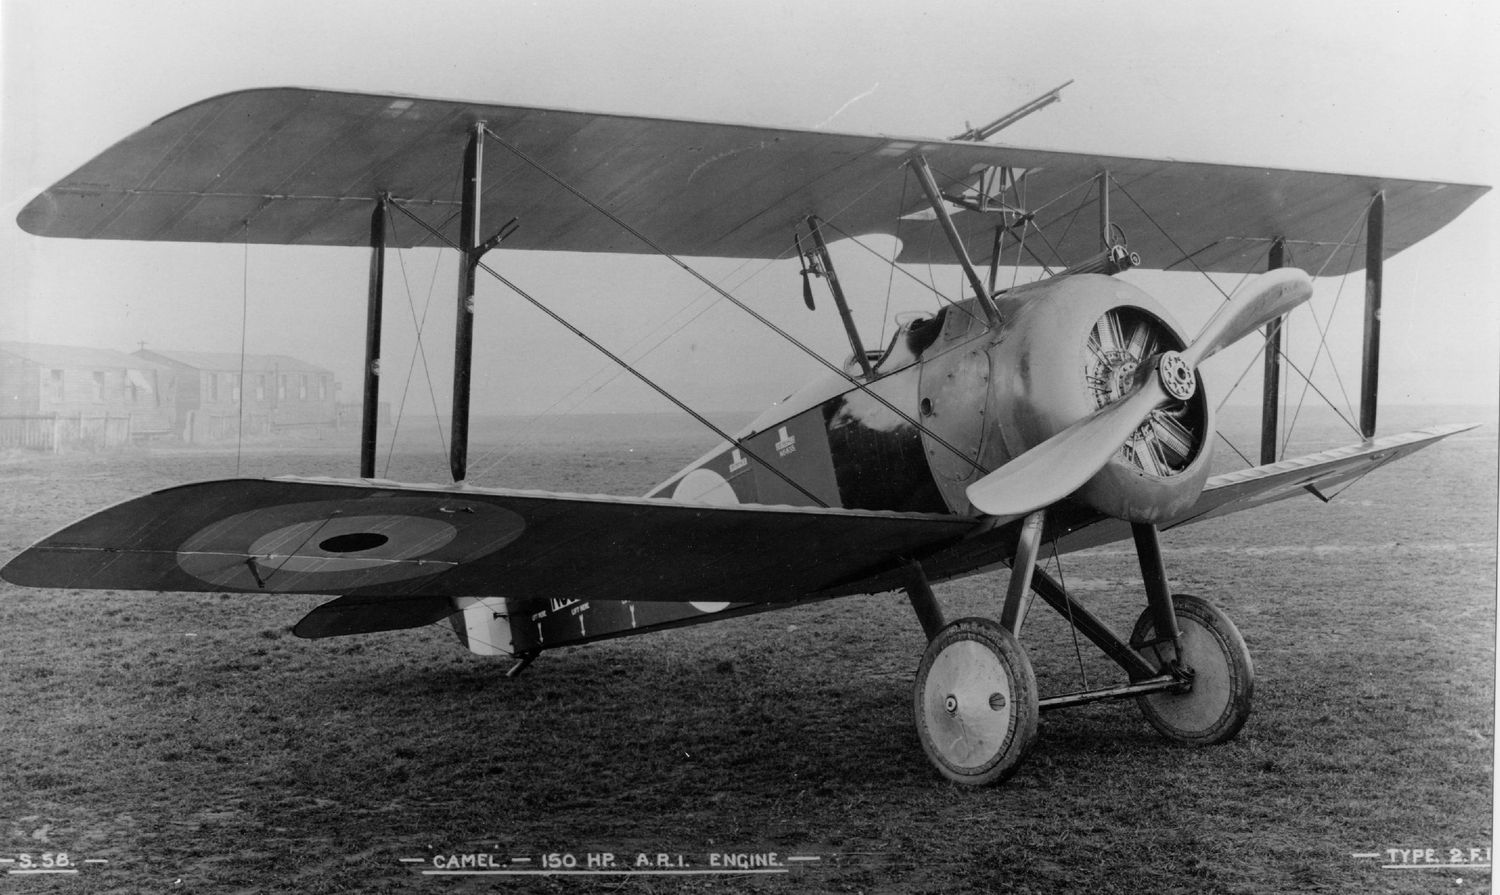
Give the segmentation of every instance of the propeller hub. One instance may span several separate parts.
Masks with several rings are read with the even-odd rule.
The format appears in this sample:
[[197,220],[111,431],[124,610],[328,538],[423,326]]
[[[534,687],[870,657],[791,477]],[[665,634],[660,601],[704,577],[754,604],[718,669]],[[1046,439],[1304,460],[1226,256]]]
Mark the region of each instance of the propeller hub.
[[1196,393],[1197,375],[1178,351],[1168,351],[1162,354],[1158,362],[1157,372],[1163,388],[1171,397],[1179,401],[1187,401]]

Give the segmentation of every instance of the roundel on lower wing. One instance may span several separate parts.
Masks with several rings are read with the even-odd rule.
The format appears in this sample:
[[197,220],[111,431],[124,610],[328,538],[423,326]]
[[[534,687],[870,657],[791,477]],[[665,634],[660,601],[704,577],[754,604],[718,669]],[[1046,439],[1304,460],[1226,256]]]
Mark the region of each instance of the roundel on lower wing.
[[184,572],[218,588],[278,592],[342,592],[439,574],[502,549],[522,534],[526,523],[520,515],[498,506],[454,497],[392,495],[293,503],[255,509],[222,519],[188,538],[177,550],[177,563]]

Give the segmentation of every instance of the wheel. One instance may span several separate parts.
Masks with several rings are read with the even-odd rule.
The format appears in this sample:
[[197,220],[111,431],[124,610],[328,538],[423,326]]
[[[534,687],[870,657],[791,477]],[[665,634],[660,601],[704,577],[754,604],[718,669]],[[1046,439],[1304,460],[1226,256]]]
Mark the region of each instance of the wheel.
[[[1254,675],[1251,657],[1243,639],[1229,617],[1206,600],[1185,593],[1172,596],[1181,637],[1181,663],[1193,672],[1190,687],[1183,691],[1163,691],[1137,696],[1137,703],[1148,722],[1167,739],[1185,744],[1208,745],[1222,743],[1234,738],[1249,716],[1253,693]],[[1147,643],[1156,637],[1153,615],[1149,608],[1139,618],[1132,633],[1131,644]],[[1142,655],[1165,672],[1173,654],[1169,644],[1138,648]]]
[[1036,737],[1038,718],[1037,686],[1030,662],[1014,635],[994,621],[982,618],[964,618],[946,625],[929,644],[920,663],[913,692],[915,722],[924,750],[933,764],[949,780],[968,785],[987,785],[1007,779],[1026,757]]

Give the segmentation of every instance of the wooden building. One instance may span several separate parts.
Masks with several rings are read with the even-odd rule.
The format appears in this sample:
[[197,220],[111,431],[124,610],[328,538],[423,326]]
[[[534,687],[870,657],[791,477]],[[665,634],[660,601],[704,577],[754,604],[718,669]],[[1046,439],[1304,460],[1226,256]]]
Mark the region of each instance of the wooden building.
[[149,359],[107,349],[5,341],[0,341],[0,447],[25,447],[55,450],[70,444],[94,447],[112,446],[143,437],[174,432],[175,417],[175,372]]
[[242,429],[245,435],[261,435],[298,427],[334,427],[338,423],[337,384],[331,371],[285,355],[263,355],[142,349],[134,353],[138,358],[170,368],[176,373],[175,407],[178,423],[187,441],[202,442],[234,438]]

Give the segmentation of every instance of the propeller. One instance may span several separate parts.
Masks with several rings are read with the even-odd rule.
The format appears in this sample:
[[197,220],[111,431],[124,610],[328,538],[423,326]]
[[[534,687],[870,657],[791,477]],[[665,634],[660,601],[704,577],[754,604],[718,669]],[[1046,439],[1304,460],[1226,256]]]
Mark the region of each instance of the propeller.
[[1192,344],[1180,352],[1168,351],[1158,356],[1154,365],[1143,365],[1138,372],[1136,388],[1130,394],[1071,425],[970,485],[966,492],[974,508],[994,516],[1019,516],[1050,505],[1082,487],[1104,466],[1159,405],[1191,399],[1197,388],[1196,368],[1207,358],[1295,308],[1311,296],[1312,284],[1308,274],[1292,267],[1269,271],[1243,284],[1207,323]]

